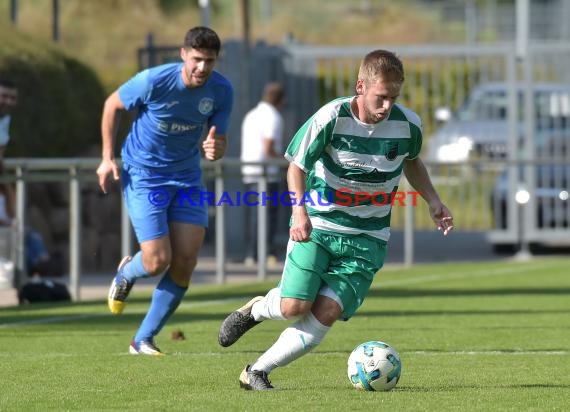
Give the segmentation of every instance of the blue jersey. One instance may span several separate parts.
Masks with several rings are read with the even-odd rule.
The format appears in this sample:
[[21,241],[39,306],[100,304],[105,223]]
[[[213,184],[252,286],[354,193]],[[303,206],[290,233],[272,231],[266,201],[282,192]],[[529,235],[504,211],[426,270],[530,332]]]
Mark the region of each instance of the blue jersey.
[[124,142],[121,155],[124,163],[143,169],[150,169],[163,174],[174,173],[200,179],[200,150],[199,143],[206,127],[216,126],[216,134],[227,134],[233,99],[233,89],[229,81],[215,70],[203,86],[195,88],[186,88],[182,78],[182,63],[171,63],[143,70],[118,88],[119,95],[127,110],[139,109],[129,134]]

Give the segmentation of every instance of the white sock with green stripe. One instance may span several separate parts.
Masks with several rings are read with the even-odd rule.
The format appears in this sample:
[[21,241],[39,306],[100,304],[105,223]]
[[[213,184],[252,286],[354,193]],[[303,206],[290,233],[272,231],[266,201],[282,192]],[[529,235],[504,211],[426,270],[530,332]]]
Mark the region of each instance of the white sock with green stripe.
[[266,295],[263,299],[257,302],[252,306],[251,313],[256,321],[262,321],[267,319],[280,320],[286,320],[281,311],[281,297],[279,288],[272,288]]
[[319,344],[330,329],[330,328],[320,323],[312,313],[305,316],[284,330],[278,339],[265,353],[260,356],[256,362],[252,364],[251,370],[260,370],[268,373],[277,367],[284,366],[297,359],[310,351]]

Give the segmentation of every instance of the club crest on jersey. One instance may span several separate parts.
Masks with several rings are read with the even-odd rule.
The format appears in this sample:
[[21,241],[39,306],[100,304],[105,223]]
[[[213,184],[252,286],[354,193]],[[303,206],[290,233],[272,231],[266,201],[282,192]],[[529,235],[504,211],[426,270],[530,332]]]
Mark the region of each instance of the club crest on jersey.
[[391,143],[387,151],[386,155],[385,155],[387,160],[391,161],[395,160],[398,155],[398,143]]
[[204,98],[200,100],[199,104],[198,109],[201,114],[206,115],[210,114],[213,110],[214,104],[214,102],[212,98]]

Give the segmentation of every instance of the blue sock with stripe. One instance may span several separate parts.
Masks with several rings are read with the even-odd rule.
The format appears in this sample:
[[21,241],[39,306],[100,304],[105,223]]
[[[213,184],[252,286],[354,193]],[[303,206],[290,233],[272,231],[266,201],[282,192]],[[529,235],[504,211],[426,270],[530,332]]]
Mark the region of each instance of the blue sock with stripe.
[[129,262],[124,265],[121,272],[124,278],[129,282],[133,282],[140,278],[145,278],[150,276],[150,274],[146,272],[142,260],[142,251],[138,251]]
[[169,272],[166,272],[155,289],[153,293],[150,307],[135,336],[134,340],[137,342],[144,340],[150,340],[160,332],[160,331],[179,305],[188,288],[181,287],[174,283],[170,276]]

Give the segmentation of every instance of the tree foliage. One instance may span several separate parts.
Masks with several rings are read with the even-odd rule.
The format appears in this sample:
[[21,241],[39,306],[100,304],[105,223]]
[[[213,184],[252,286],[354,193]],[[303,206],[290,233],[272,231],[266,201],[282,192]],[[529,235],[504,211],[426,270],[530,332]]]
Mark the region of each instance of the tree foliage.
[[100,143],[100,116],[105,96],[104,90],[96,74],[88,67],[77,60],[68,56],[52,44],[32,39],[13,29],[6,27],[0,27],[0,36],[3,40],[0,50],[0,76],[12,79],[17,85],[19,92],[19,104],[12,117],[11,140],[7,148],[7,156],[16,157],[52,157],[83,156],[89,147]]

